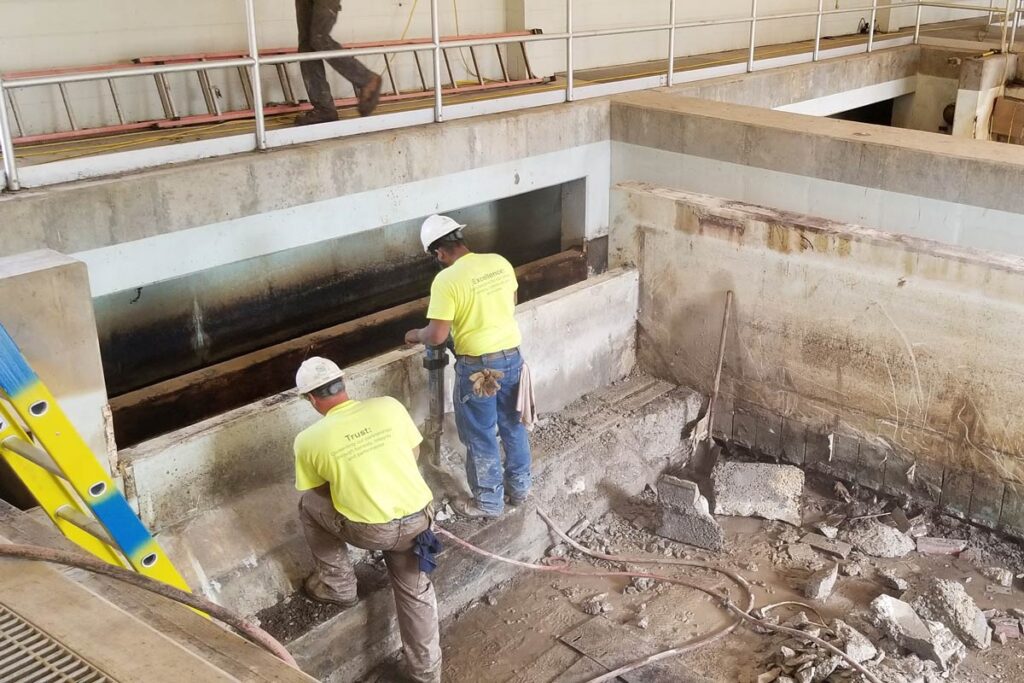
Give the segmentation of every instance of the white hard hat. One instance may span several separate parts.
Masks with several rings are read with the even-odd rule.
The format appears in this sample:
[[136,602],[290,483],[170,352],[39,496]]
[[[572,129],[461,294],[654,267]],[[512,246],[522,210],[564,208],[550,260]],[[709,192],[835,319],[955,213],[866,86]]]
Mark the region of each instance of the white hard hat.
[[429,246],[441,238],[455,231],[467,227],[463,224],[460,224],[448,216],[438,215],[432,215],[423,222],[421,229],[421,241],[425,252],[429,253]]
[[321,357],[312,357],[302,363],[296,375],[296,387],[299,393],[303,395],[333,382],[344,378],[344,374],[340,367],[332,361]]

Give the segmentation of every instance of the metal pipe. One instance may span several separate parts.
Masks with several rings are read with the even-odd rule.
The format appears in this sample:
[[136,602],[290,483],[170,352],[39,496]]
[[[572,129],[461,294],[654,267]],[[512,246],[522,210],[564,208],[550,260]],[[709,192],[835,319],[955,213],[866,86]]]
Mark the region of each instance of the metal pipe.
[[445,368],[449,362],[446,343],[439,345],[429,345],[425,347],[425,357],[423,363],[424,368],[428,371],[428,414],[425,437],[431,445],[431,452],[429,456],[429,462],[436,467],[441,467],[441,442],[443,431],[445,396]]
[[877,13],[878,5],[877,0],[873,0],[872,10],[871,11],[868,35],[867,52],[869,53],[873,51],[874,43],[875,27],[877,19]]
[[669,34],[668,60],[667,71],[667,86],[671,88],[674,84],[674,65],[675,59],[676,25],[677,5],[676,0],[669,0],[669,21],[670,25]]
[[812,56],[812,61],[817,62],[820,56],[820,49],[822,34],[822,25],[824,5],[824,0],[818,0],[818,8],[816,20],[816,29],[815,38]]
[[673,23],[668,23],[630,27],[624,27],[583,31],[576,31],[573,35],[574,39],[588,38],[609,36],[667,31],[673,28]]
[[439,122],[443,121],[443,102],[441,80],[441,66],[442,52],[439,28],[438,7],[438,0],[431,0],[431,25],[433,49],[434,109],[434,118],[435,122]]
[[914,35],[913,44],[919,44],[920,40],[920,33],[922,17],[922,13],[923,5],[919,2],[917,7],[916,16]]
[[262,150],[267,149],[266,125],[260,68],[260,62],[256,24],[254,0],[245,0],[246,20],[248,39],[249,54],[251,62],[251,74],[250,78],[253,96],[253,107],[255,118],[255,140],[257,149]]
[[751,12],[749,32],[749,50],[747,64],[747,73],[752,72],[754,67],[755,55],[756,28],[757,20],[757,0],[751,0]]
[[1016,0],[1013,15],[1013,20],[1009,44],[1009,50],[1012,52],[1015,46],[1017,29],[1020,18],[1020,0]]
[[570,102],[574,100],[574,65],[573,0],[566,0],[566,62],[567,66],[566,73],[566,100]]
[[936,2],[931,2],[926,0],[920,3],[922,6],[935,8],[952,9],[979,12],[985,8],[974,5],[968,5],[952,3]]
[[135,67],[129,68],[25,78],[19,78],[11,79],[5,82],[5,88],[11,89],[70,83],[144,76],[155,76],[161,74],[188,72],[194,71],[201,66],[208,69],[234,68],[250,66],[252,60],[248,58],[204,62],[196,62]]
[[1008,52],[1008,42],[1007,44],[1010,16],[1010,0],[1006,0],[1003,16],[1001,39],[1001,50],[1004,55]]
[[16,191],[20,189],[20,184],[18,180],[16,160],[10,125],[8,117],[5,85],[0,75],[0,153],[3,157],[3,165],[6,178],[7,190]]

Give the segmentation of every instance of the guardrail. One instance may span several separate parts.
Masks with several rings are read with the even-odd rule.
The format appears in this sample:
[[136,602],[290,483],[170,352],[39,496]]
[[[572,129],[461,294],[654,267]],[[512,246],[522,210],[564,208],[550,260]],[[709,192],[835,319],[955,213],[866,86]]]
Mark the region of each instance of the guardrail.
[[[857,13],[870,13],[865,51],[870,52],[875,48],[876,20],[879,11],[917,7],[913,43],[919,43],[923,8],[937,8],[968,11],[974,13],[989,11],[989,16],[1002,15],[1001,47],[1004,52],[1014,44],[1023,0],[1005,0],[1005,7],[996,8],[992,0],[988,6],[929,1],[881,3],[877,0],[868,5],[851,8],[825,9],[824,0],[818,0],[817,11],[759,15],[758,0],[751,0],[751,13],[745,16],[677,22],[678,0],[667,0],[668,22],[649,25],[582,31],[574,30],[573,0],[565,0],[566,30],[560,33],[544,33],[500,39],[470,39],[441,42],[438,15],[438,0],[430,0],[431,40],[417,45],[344,49],[330,51],[260,56],[257,38],[254,0],[244,0],[249,54],[246,58],[189,62],[54,75],[0,79],[0,151],[3,157],[4,187],[11,192],[22,188],[7,108],[6,92],[22,88],[195,71],[198,66],[207,69],[245,68],[250,70],[254,105],[255,135],[244,135],[252,141],[234,139],[230,145],[219,146],[208,140],[204,150],[171,158],[155,159],[150,163],[135,161],[143,167],[174,161],[273,148],[301,141],[330,138],[362,131],[387,129],[430,122],[419,115],[384,122],[387,115],[310,127],[323,130],[301,134],[280,135],[273,141],[268,135],[260,74],[261,67],[340,57],[354,57],[432,50],[433,62],[433,123],[446,120],[441,74],[442,48],[472,47],[505,42],[564,42],[566,51],[565,85],[556,101],[572,101],[577,98],[575,81],[574,42],[582,39],[620,35],[668,32],[669,42],[666,69],[658,84],[673,85],[675,81],[676,33],[682,29],[746,24],[750,26],[746,70],[751,73],[756,67],[755,51],[758,22],[816,18],[816,27],[811,60],[816,61],[821,57],[822,21],[827,16]],[[83,171],[56,174],[51,183],[89,175]],[[653,87],[645,79],[638,79],[618,91]],[[548,96],[538,103],[549,104],[555,101]],[[112,166],[107,171],[114,172],[123,168]]]

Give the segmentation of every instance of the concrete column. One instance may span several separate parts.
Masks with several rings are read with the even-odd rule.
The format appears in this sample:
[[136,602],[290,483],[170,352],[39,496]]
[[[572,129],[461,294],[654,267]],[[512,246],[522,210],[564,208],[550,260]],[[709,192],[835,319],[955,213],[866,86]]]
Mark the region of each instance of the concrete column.
[[111,453],[117,453],[114,444],[107,439],[105,412],[107,397],[86,264],[52,250],[38,250],[0,259],[0,301],[7,302],[0,313],[0,320],[18,345],[31,366],[52,392],[67,415],[103,466],[111,471]]
[[990,139],[990,121],[996,99],[1004,94],[1006,82],[1015,76],[1017,64],[1017,55],[994,54],[982,57],[972,57],[964,60],[960,75],[953,129],[953,136],[986,140]]

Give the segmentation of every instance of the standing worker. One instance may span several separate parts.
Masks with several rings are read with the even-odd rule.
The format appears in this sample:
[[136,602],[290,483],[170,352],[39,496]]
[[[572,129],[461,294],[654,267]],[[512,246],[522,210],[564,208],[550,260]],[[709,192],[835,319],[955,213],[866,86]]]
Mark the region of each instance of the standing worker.
[[[341,0],[295,0],[298,31],[298,52],[314,52],[338,50],[343,47],[330,36],[341,7]],[[338,120],[338,114],[322,60],[300,62],[300,68],[309,101],[313,106],[313,110],[302,114],[296,120],[296,125],[308,125]],[[326,60],[332,68],[352,83],[358,100],[358,110],[361,116],[367,116],[375,110],[379,101],[382,79],[353,57],[341,57]]]
[[[463,239],[463,226],[447,216],[433,215],[422,224],[421,239],[424,250],[435,258],[444,269],[433,280],[427,317],[429,322],[425,328],[409,331],[404,341],[409,344],[440,345],[453,333],[456,354],[454,408],[459,437],[466,449],[466,474],[474,499],[457,504],[458,512],[470,517],[496,517],[503,512],[506,488],[510,504],[518,505],[525,501],[531,486],[531,456],[527,430],[522,421],[522,413],[532,413],[532,406],[523,406],[519,392],[522,378],[524,390],[531,387],[519,348],[522,337],[514,315],[518,285],[513,266],[498,254],[478,254],[470,251]],[[497,435],[505,451],[505,465],[503,470]]]
[[[317,568],[305,581],[305,593],[314,600],[350,607],[358,603],[356,578],[348,554],[347,544],[369,550],[383,551],[396,605],[397,618],[405,654],[407,673],[416,682],[433,683],[440,681],[441,661],[437,607],[433,584],[421,569],[425,543],[432,539],[430,507],[433,497],[416,464],[422,437],[403,405],[391,397],[373,398],[361,402],[349,399],[341,369],[330,360],[314,357],[303,362],[296,375],[297,389],[323,417],[295,438],[296,488],[304,492],[298,505],[305,535]],[[431,562],[432,552],[425,551]]]

